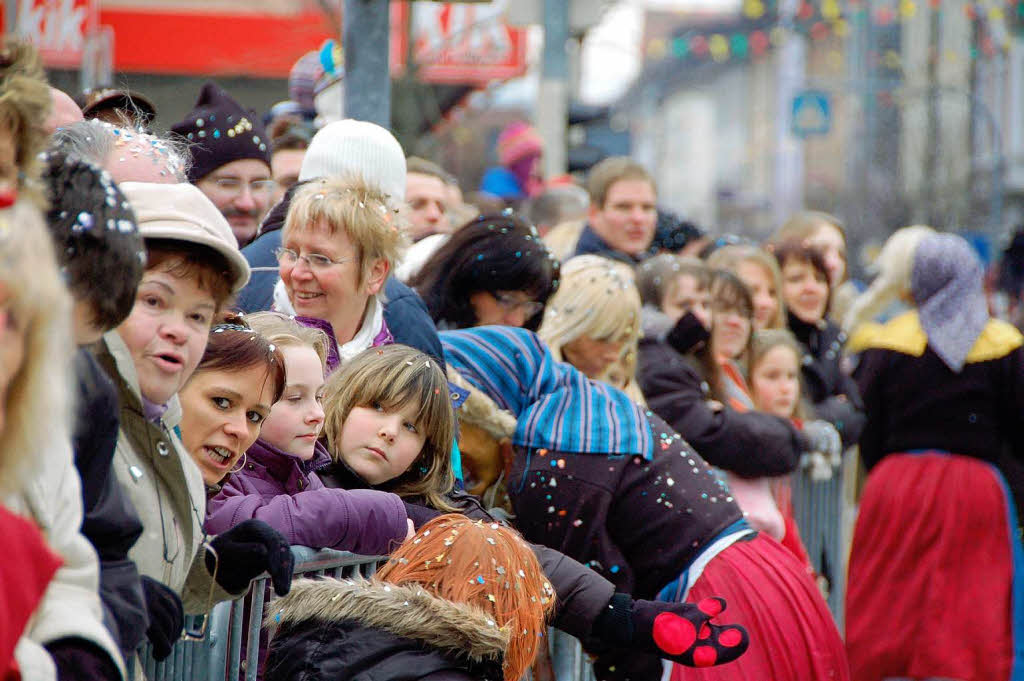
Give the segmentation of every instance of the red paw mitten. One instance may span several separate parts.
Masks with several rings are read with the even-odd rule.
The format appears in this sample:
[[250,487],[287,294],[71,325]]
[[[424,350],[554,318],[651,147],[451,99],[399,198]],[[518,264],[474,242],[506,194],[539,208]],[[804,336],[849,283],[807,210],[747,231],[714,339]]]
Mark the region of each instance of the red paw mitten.
[[647,601],[635,601],[633,605],[634,642],[642,645],[650,640],[659,656],[690,667],[707,667],[726,663],[736,659],[745,652],[750,642],[746,631],[742,626],[712,624],[710,620],[725,610],[726,604],[722,598],[707,598],[696,604]]

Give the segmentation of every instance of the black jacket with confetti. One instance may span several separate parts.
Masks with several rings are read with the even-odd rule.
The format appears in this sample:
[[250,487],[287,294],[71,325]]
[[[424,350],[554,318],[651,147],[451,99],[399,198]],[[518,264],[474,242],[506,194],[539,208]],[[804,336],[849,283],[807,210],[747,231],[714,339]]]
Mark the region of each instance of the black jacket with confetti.
[[516,516],[516,526],[529,541],[551,547],[592,568],[634,598],[651,599],[695,559],[720,533],[743,516],[721,479],[682,438],[661,419],[651,413],[650,420],[656,445],[652,461],[638,456],[579,454],[518,448],[508,482],[508,491]]

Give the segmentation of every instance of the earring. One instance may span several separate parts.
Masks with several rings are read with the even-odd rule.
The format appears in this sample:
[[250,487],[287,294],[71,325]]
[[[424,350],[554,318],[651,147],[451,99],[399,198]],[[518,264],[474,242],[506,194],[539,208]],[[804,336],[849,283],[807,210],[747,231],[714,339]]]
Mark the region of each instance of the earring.
[[247,458],[246,453],[247,452],[243,452],[243,454],[240,460],[240,465],[236,468],[229,471],[229,474],[233,474],[238,472],[242,470],[245,466]]

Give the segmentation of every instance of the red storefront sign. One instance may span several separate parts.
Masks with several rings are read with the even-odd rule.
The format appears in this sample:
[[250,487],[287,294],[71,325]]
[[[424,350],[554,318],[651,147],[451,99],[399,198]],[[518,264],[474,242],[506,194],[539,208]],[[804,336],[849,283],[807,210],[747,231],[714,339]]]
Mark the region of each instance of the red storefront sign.
[[81,61],[87,37],[96,25],[98,0],[16,0],[18,23],[13,28],[16,33],[27,38],[39,49],[45,63],[49,66],[77,66]]
[[391,69],[394,76],[404,73],[409,47],[406,25],[411,26],[412,52],[417,77],[424,82],[484,85],[489,82],[523,75],[526,71],[526,30],[507,25],[504,16],[505,1],[495,0],[480,4],[420,2],[413,3],[405,2],[391,2]]
[[[19,0],[19,25],[41,49],[47,67],[78,67],[86,38],[98,25],[109,26],[114,32],[114,71],[133,72],[286,78],[294,62],[305,53],[319,48],[327,38],[339,36],[340,30],[315,3],[306,3],[301,10],[290,13],[225,12],[222,5],[209,11],[175,9],[174,3],[140,8],[120,6],[100,7],[100,0]],[[526,30],[508,26],[504,20],[504,0],[475,4],[416,2],[412,8],[413,57],[418,78],[427,83],[481,84],[522,75],[526,70]],[[404,74],[409,45],[406,33],[411,3],[391,1],[390,59],[392,75]]]

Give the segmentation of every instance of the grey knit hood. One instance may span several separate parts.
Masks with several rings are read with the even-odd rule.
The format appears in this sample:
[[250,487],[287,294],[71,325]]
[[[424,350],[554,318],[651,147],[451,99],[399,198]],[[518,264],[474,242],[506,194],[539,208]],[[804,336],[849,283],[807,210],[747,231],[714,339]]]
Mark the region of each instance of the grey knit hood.
[[920,321],[931,348],[953,372],[960,373],[969,352],[987,324],[989,317],[983,287],[983,267],[972,247],[962,237],[951,234],[937,234],[923,238],[916,250],[911,280],[911,292],[918,308]]

